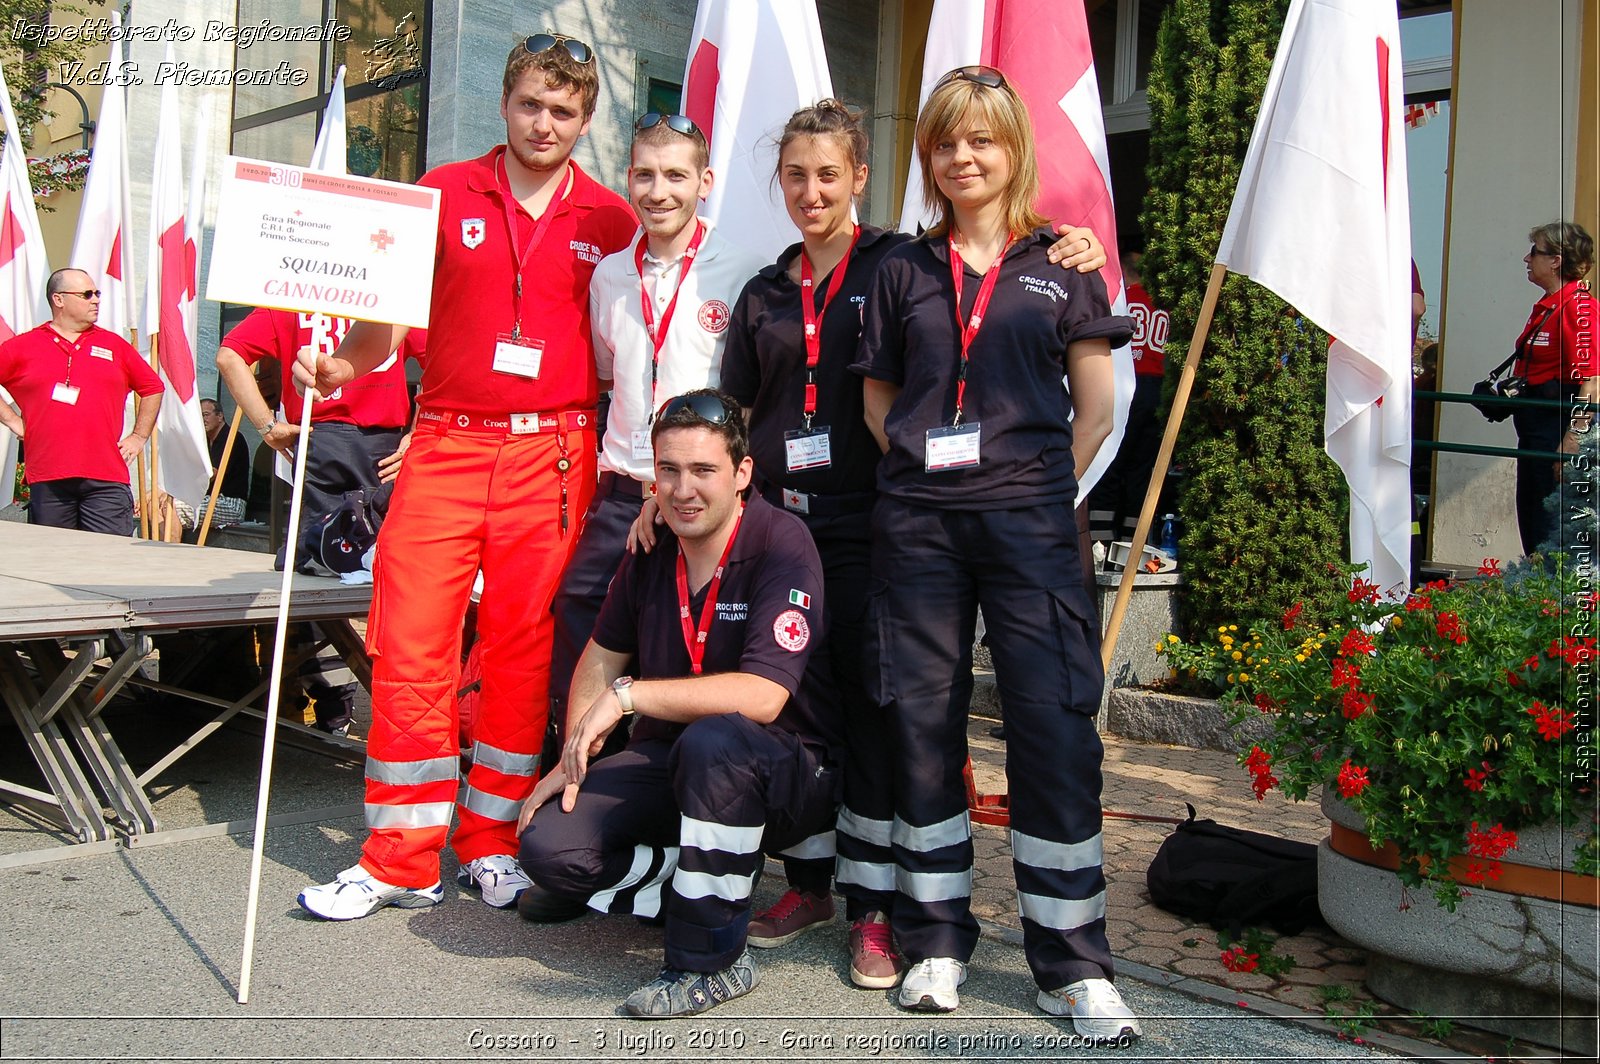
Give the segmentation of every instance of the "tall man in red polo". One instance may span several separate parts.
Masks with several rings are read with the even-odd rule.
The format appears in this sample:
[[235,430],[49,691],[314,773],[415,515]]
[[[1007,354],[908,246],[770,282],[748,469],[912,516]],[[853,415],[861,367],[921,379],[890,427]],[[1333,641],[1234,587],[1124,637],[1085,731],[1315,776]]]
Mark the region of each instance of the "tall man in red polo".
[[[324,919],[358,919],[386,905],[421,907],[443,900],[438,866],[453,812],[460,812],[453,847],[461,865],[458,881],[495,907],[510,907],[529,882],[516,862],[515,821],[534,783],[547,715],[552,596],[595,488],[597,382],[587,311],[589,279],[600,258],[627,245],[637,224],[626,202],[591,179],[569,157],[597,108],[598,76],[591,48],[571,38],[540,34],[513,48],[505,66],[501,110],[508,141],[481,158],[436,168],[420,181],[442,192],[429,337],[418,425],[380,537],[367,642],[374,661],[373,718],[367,766],[367,838],[359,864],[300,894],[300,905]],[[473,766],[458,805],[456,693],[462,616],[479,566],[486,580],[478,615],[483,668]],[[332,357],[303,352],[296,377],[326,395],[382,362],[404,337],[405,328],[358,322]]]
[[[160,379],[124,339],[96,325],[101,297],[91,277],[80,269],[56,270],[46,282],[52,320],[0,345],[0,385],[9,390],[21,408],[21,416],[0,401],[0,423],[25,440],[26,476],[30,489],[29,521],[35,524],[128,536],[133,532],[133,515],[128,466],[143,449],[154,427],[164,388]],[[139,394],[133,431],[121,436],[125,403],[130,390]]]

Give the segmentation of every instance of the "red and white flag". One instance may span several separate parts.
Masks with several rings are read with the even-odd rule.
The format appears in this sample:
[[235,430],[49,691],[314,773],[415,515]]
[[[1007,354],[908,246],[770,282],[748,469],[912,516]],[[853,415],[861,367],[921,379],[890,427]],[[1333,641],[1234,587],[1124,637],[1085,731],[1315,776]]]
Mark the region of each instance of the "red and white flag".
[[[159,361],[157,369],[167,389],[158,417],[158,472],[160,489],[198,511],[206,496],[212,469],[199,406],[196,367],[197,335],[192,330],[195,318],[198,217],[191,228],[185,213],[178,100],[174,86],[169,81],[162,89],[154,162],[145,297],[145,336],[154,338]],[[195,138],[195,153],[200,153],[204,135]],[[173,61],[169,44],[167,61]]]
[[[98,325],[127,339],[135,323],[131,245],[132,235],[124,89],[119,79],[112,78],[104,87],[89,171],[84,191],[70,264],[88,272],[102,292]],[[120,12],[113,10],[110,15],[114,42],[120,33]],[[115,67],[120,61],[119,45],[114,44],[111,61]]]
[[[49,319],[48,301],[44,292],[50,271],[27,169],[26,155],[4,76],[0,69],[0,110],[3,114],[5,142],[0,152],[0,343]],[[0,426],[0,507],[11,505],[13,498],[17,452],[16,437]],[[11,402],[11,397],[0,387],[0,402]]]
[[[1041,195],[1036,207],[1053,222],[1090,227],[1106,248],[1108,260],[1101,272],[1114,314],[1129,313],[1119,258],[1103,118],[1083,0],[935,0],[926,45],[919,108],[942,75],[957,67],[979,63],[999,68],[1026,104],[1033,122],[1041,180]],[[1114,425],[1079,483],[1079,500],[1086,497],[1115,456],[1123,436],[1135,384],[1131,347],[1125,346],[1114,351]],[[900,227],[909,233],[932,222],[924,201],[919,162],[913,153]]]
[[684,79],[682,112],[699,126],[709,141],[714,184],[702,213],[743,247],[771,261],[798,237],[773,178],[776,165],[776,142],[793,111],[832,95],[832,86],[814,0],[699,0]]
[[1395,5],[1361,0],[1292,0],[1216,261],[1266,286],[1335,338],[1329,352],[1325,433],[1327,453],[1341,466],[1351,493],[1351,560],[1369,565],[1367,577],[1396,598],[1409,589],[1411,397],[1410,239],[1401,56]]

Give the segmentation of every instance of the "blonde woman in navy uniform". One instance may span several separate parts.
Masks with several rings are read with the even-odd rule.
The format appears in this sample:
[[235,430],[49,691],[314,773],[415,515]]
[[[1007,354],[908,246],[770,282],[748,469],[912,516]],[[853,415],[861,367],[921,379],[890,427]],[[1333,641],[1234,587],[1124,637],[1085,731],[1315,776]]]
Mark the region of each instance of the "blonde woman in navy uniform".
[[[837,822],[837,882],[846,902],[851,980],[864,989],[887,989],[899,982],[902,966],[891,939],[888,918],[895,888],[888,837],[893,810],[893,769],[886,721],[861,672],[861,653],[869,571],[870,523],[880,451],[865,424],[861,382],[848,370],[856,352],[866,294],[880,262],[910,236],[856,223],[852,206],[867,184],[869,143],[860,114],[834,98],[795,111],[780,136],[775,177],[801,239],[749,282],[734,307],[723,364],[723,387],[749,411],[757,485],[768,501],[802,516],[823,560],[829,605],[828,657],[847,729],[842,808]],[[784,854],[791,889],[750,923],[750,944],[771,948],[833,921],[834,907],[827,883],[835,872],[833,831]],[[1105,261],[1104,250],[1088,229],[1064,228],[1054,251],[1062,269],[1097,270]]]
[[898,994],[901,1006],[926,1011],[954,1010],[979,930],[970,908],[972,845],[962,779],[975,616],[982,607],[1007,719],[1011,836],[1026,954],[1046,1013],[1071,1017],[1078,1034],[1097,1041],[1135,1038],[1140,1027],[1111,982],[1112,961],[1106,937],[1100,796],[1102,747],[1094,725],[1103,680],[1094,613],[1082,583],[1074,509],[1078,477],[1112,427],[1112,348],[1129,340],[1131,322],[1111,315],[1103,280],[1051,268],[1045,253],[1052,240],[1034,206],[1040,187],[1029,119],[1022,101],[993,67],[964,67],[947,74],[931,93],[915,128],[925,187],[938,221],[928,233],[885,256],[868,297],[856,371],[865,377],[866,420],[883,448],[873,525],[867,671],[886,710],[894,741],[894,935],[909,965]]

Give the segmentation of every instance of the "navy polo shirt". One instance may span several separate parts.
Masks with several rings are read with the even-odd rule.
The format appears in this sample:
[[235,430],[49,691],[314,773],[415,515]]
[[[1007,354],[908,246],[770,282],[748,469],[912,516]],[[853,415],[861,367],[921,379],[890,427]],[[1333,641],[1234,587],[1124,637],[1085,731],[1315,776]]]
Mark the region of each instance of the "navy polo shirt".
[[[960,362],[960,337],[954,309],[948,245],[944,237],[922,237],[893,249],[884,259],[870,288],[854,373],[903,387],[885,420],[890,449],[879,464],[878,490],[911,503],[946,509],[1014,508],[1075,499],[1070,397],[1061,383],[1070,342],[1105,337],[1114,348],[1128,342],[1133,330],[1130,318],[1111,315],[1102,276],[1062,270],[1046,258],[1055,236],[1042,228],[1012,247],[1005,257],[984,321],[971,349],[962,422],[981,422],[981,462],[972,468],[925,472],[926,430],[953,424]],[[984,277],[969,265],[964,270],[962,320],[969,318]]]
[[[773,725],[836,754],[842,747],[842,725],[836,700],[829,695],[827,656],[814,653],[823,637],[823,584],[821,563],[810,535],[800,520],[754,496],[747,503],[721,584],[703,661],[704,674],[743,672],[761,676],[783,686],[791,696]],[[594,642],[609,651],[637,656],[641,680],[690,677],[691,665],[681,623],[676,578],[678,543],[665,525],[652,552],[626,555],[612,582],[593,633]],[[684,726],[641,717],[634,729],[635,738],[672,738]],[[690,596],[691,624],[698,624],[707,590],[701,587]]]
[[[723,360],[721,387],[750,410],[751,452],[761,476],[771,484],[798,491],[828,495],[874,492],[880,450],[865,424],[861,382],[849,371],[857,350],[867,292],[878,267],[888,252],[912,238],[905,234],[863,225],[839,292],[822,320],[820,356],[816,374],[817,406],[812,425],[829,427],[832,465],[793,473],[787,471],[785,433],[802,427],[806,373],[801,288],[788,274],[804,245],[796,243],[747,283],[734,309]],[[814,281],[815,305],[820,308],[833,275]]]

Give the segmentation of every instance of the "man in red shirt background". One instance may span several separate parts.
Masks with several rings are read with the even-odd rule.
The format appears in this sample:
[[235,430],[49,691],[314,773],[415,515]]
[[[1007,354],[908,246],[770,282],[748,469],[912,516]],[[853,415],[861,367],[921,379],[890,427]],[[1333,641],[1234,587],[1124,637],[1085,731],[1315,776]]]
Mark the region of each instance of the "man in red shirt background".
[[[404,364],[407,357],[419,358],[427,332],[415,329],[381,366],[313,406],[300,526],[339,508],[344,492],[376,487],[396,474],[409,440],[410,402]],[[334,353],[353,320],[326,314],[260,308],[253,311],[223,339],[216,358],[219,376],[269,448],[290,459],[298,438],[303,399],[292,386],[292,363],[298,351],[306,347],[323,356]],[[325,647],[300,665],[299,679],[312,700],[316,727],[332,734],[347,735],[358,690],[356,679],[333,647]],[[265,397],[253,369],[264,360],[274,360],[282,379],[283,419]],[[297,624],[289,640],[297,648],[309,642],[310,632]],[[280,548],[276,565],[282,569],[285,554]],[[298,543],[299,529],[289,532]]]
[[[553,625],[549,605],[595,488],[597,379],[588,318],[588,282],[599,259],[628,245],[637,223],[625,200],[588,177],[569,157],[596,110],[599,78],[590,46],[562,35],[538,34],[516,46],[506,60],[501,107],[507,142],[480,158],[435,168],[419,181],[442,192],[429,335],[416,432],[380,536],[367,641],[373,660],[373,719],[367,767],[368,836],[359,864],[298,896],[303,908],[326,919],[358,919],[384,906],[421,907],[443,900],[439,858],[455,811],[460,821],[452,843],[461,866],[457,881],[496,907],[510,907],[529,882],[516,861],[516,819],[535,782],[546,720]],[[403,327],[357,322],[332,357],[303,351],[295,378],[329,396],[381,362],[406,334]],[[474,728],[474,762],[458,806],[457,690],[462,617],[479,567],[485,583],[478,615],[483,680]]]
[[[67,267],[51,274],[46,289],[52,312],[51,320],[0,345],[0,385],[10,391],[21,410],[21,416],[0,402],[0,423],[24,440],[26,478],[30,488],[29,521],[34,524],[129,536],[134,528],[128,465],[141,453],[154,427],[164,388],[160,378],[123,338],[96,325],[101,297],[88,273]],[[133,431],[121,436],[126,399],[131,390],[139,395]]]
[[1135,372],[1135,388],[1122,441],[1115,459],[1089,499],[1091,532],[1096,540],[1109,540],[1118,537],[1131,539],[1159,450],[1165,425],[1157,418],[1165,370],[1164,348],[1169,328],[1169,312],[1157,307],[1142,284],[1142,251],[1123,250],[1120,259],[1127,288],[1128,314],[1134,322],[1134,333],[1130,342]]

